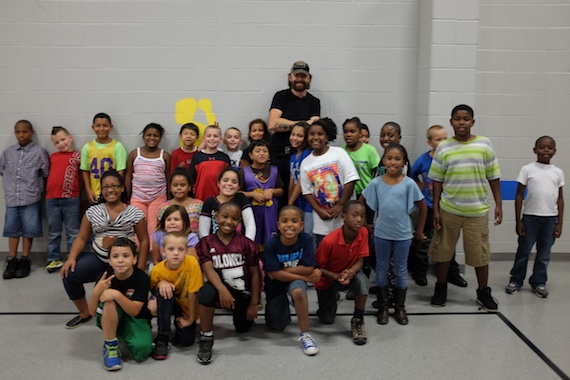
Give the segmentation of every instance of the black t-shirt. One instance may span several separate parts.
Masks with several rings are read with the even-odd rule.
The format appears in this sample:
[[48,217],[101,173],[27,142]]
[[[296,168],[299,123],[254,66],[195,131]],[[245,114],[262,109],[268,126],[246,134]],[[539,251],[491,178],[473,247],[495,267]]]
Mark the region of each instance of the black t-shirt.
[[[302,98],[296,97],[290,89],[286,89],[278,92],[274,95],[270,108],[271,109],[280,109],[283,113],[281,117],[287,119],[296,121],[301,120],[305,121],[314,116],[320,116],[320,100],[308,92],[305,97]],[[269,148],[270,152],[274,152],[284,154],[284,148],[290,145],[289,139],[290,131],[288,132],[275,132],[272,136]]]
[[[124,280],[120,280],[116,277],[112,279],[110,288],[120,291],[123,294],[130,300],[134,301],[145,302],[140,312],[136,317],[149,320],[152,318],[146,305],[148,300],[148,296],[150,288],[150,278],[146,273],[137,267],[135,267],[132,275],[128,278]],[[107,278],[114,273],[112,268],[109,268]],[[97,283],[103,275],[102,275],[97,279]]]
[[[211,218],[211,223],[210,234],[213,234],[217,232],[218,228],[217,222],[214,217],[216,211],[218,211],[221,205],[215,196],[207,199],[204,203],[202,208],[201,215]],[[242,211],[247,208],[251,207],[251,203],[247,197],[242,193],[237,193],[231,201],[239,205]],[[245,236],[245,229],[242,222],[238,228],[238,230]]]

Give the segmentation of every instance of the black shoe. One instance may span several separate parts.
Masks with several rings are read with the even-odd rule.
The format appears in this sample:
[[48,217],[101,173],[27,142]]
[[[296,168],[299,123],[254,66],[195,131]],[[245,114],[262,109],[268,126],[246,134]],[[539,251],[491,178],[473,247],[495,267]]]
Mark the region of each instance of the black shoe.
[[440,284],[439,282],[436,282],[435,287],[435,291],[430,303],[434,307],[441,307],[445,306],[447,295],[447,283]]
[[214,336],[200,336],[199,341],[199,350],[197,356],[197,361],[202,364],[206,365],[210,363],[212,359],[212,349],[214,341]]
[[468,284],[466,280],[459,274],[455,275],[449,276],[448,275],[447,282],[457,286],[459,287],[463,287],[464,288],[468,286]]
[[168,337],[163,336],[159,335],[154,342],[154,348],[151,354],[152,358],[156,360],[164,360],[168,357],[168,353],[170,348],[168,344]]
[[15,277],[18,278],[23,278],[29,276],[31,269],[31,261],[29,257],[21,257],[18,262],[18,267],[16,271]]
[[89,316],[86,318],[81,317],[81,315],[77,315],[66,324],[66,329],[74,329],[84,324],[90,320],[91,320],[92,316]]
[[428,282],[426,277],[426,273],[417,273],[413,275],[412,276],[412,277],[417,285],[420,286],[427,286]]
[[353,293],[349,290],[346,294],[346,300],[351,300],[349,301],[355,300],[355,297]]
[[19,261],[17,257],[8,257],[5,262],[5,268],[3,274],[3,279],[11,279],[16,277],[16,273],[18,268],[18,261]]
[[498,311],[498,301],[491,296],[491,288],[487,287],[481,290],[477,289],[477,302],[485,311],[494,313]]

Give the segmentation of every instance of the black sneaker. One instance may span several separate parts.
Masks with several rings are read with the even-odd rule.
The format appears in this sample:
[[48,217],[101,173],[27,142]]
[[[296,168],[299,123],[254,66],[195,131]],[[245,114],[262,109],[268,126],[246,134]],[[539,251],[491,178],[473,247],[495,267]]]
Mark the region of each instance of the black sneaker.
[[434,295],[431,300],[431,306],[436,307],[441,307],[445,306],[446,301],[447,297],[447,283],[442,284],[438,282],[436,282]]
[[170,348],[168,342],[168,337],[164,337],[159,335],[154,342],[154,348],[151,354],[152,358],[156,360],[164,360],[168,357],[168,353]]
[[202,364],[206,365],[210,363],[212,359],[212,349],[214,342],[214,336],[200,336],[199,341],[199,350],[197,354],[197,361]]
[[18,278],[23,278],[29,276],[31,269],[31,261],[29,257],[21,257],[18,262],[18,267],[16,271],[15,277]]
[[449,276],[448,275],[447,282],[457,286],[460,287],[467,287],[468,285],[467,281],[459,274],[454,275]]
[[485,311],[490,312],[498,312],[498,301],[491,296],[491,287],[487,287],[481,290],[477,289],[477,302]]
[[5,262],[5,268],[3,274],[3,279],[11,279],[16,277],[16,273],[18,268],[18,261],[19,261],[17,257],[8,257]]
[[81,315],[76,316],[66,323],[66,329],[74,329],[84,324],[90,320],[91,320],[92,316],[89,316],[86,318],[81,317]]

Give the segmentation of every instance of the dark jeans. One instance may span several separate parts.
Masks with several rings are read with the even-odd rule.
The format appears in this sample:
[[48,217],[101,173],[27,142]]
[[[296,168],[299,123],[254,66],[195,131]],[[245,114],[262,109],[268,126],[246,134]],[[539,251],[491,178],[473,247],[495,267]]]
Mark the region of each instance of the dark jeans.
[[[242,293],[231,288],[227,287],[231,293],[235,300],[235,308],[232,310],[233,314],[233,323],[237,332],[246,332],[250,330],[253,325],[253,321],[247,321],[247,311],[251,298],[246,296]],[[217,290],[210,282],[206,282],[199,292],[199,304],[209,307],[219,307],[219,294]]]
[[[174,296],[169,299],[164,298],[159,294],[156,295],[157,304],[158,334],[169,336],[171,329],[171,316],[180,317],[183,313],[181,307],[177,304]],[[180,346],[188,347],[194,344],[196,332],[196,324],[195,322],[184,328],[179,328],[176,324],[174,343]]]
[[68,277],[63,278],[63,284],[66,291],[71,300],[77,300],[85,297],[85,293],[84,284],[87,283],[96,281],[99,276],[105,271],[109,270],[109,265],[100,260],[95,253],[91,252],[83,253],[78,256],[76,263],[75,271],[68,271]]
[[511,277],[510,282],[514,282],[521,287],[526,276],[528,261],[532,247],[536,243],[537,252],[536,257],[534,262],[533,273],[529,280],[530,285],[534,288],[547,282],[547,268],[550,258],[551,248],[555,241],[554,232],[559,219],[556,216],[546,217],[527,215],[523,215],[522,222],[526,233],[518,238],[518,247],[513,267],[510,273]]
[[339,290],[347,289],[357,298],[368,294],[369,282],[365,274],[360,270],[353,278],[348,286],[342,286],[336,280],[325,290],[317,290],[318,303],[319,307],[317,311],[317,315],[321,323],[326,324],[330,324],[334,323],[337,313],[338,302],[337,297]]
[[[408,269],[412,276],[413,277],[418,274],[425,274],[427,272],[429,264],[428,253],[429,246],[434,235],[433,216],[433,208],[427,208],[427,215],[424,230],[425,240],[421,241],[414,240],[411,247],[408,259]],[[455,252],[450,263],[448,274],[448,278],[450,277],[459,276],[460,272],[459,265],[455,259]]]

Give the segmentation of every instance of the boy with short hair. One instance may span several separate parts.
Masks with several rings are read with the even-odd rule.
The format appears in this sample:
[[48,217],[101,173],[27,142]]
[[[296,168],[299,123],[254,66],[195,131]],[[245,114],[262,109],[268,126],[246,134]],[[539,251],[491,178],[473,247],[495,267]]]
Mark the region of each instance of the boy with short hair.
[[[564,202],[563,195],[564,175],[563,171],[549,162],[556,152],[556,142],[551,136],[542,136],[536,140],[533,151],[537,156],[537,161],[524,166],[521,170],[517,179],[518,185],[515,201],[516,231],[518,236],[518,247],[513,267],[510,273],[510,281],[505,290],[509,294],[514,294],[522,287],[526,274],[528,261],[532,247],[536,243],[537,251],[533,269],[533,273],[529,280],[533,292],[540,298],[547,298],[549,293],[546,288],[547,276],[547,267],[550,260],[550,252],[556,238],[560,238],[562,231]],[[526,188],[527,194],[523,207],[523,199]]]
[[303,211],[292,205],[287,205],[279,211],[278,227],[279,233],[265,242],[265,258],[264,269],[266,273],[265,281],[266,305],[266,312],[265,316],[267,327],[272,330],[281,331],[291,322],[288,295],[292,298],[300,329],[299,339],[304,353],[309,356],[316,355],[319,351],[316,343],[309,332],[309,317],[307,293],[307,282],[319,282],[322,273],[316,266],[313,241],[310,235],[304,232]]
[[234,127],[229,127],[225,132],[223,141],[226,147],[225,152],[229,156],[230,160],[230,164],[234,169],[239,170],[240,168],[240,162],[242,158],[243,151],[239,149],[241,142],[242,144],[241,132],[238,128]]
[[172,174],[177,167],[182,167],[189,171],[192,158],[197,151],[195,144],[199,137],[199,128],[193,123],[186,123],[180,127],[179,137],[181,142],[181,146],[173,151],[171,155],[170,174]]
[[199,263],[195,257],[187,254],[187,247],[188,243],[187,236],[184,232],[169,232],[164,237],[162,246],[160,250],[165,259],[154,266],[150,274],[150,287],[156,295],[156,300],[148,305],[151,310],[156,303],[158,322],[158,334],[155,341],[155,346],[151,355],[156,360],[165,360],[168,355],[168,345],[171,328],[171,316],[175,315],[175,335],[174,344],[184,347],[189,347],[194,343],[198,314],[196,305],[197,301],[197,294],[203,284],[203,278]]
[[136,243],[127,238],[119,238],[111,243],[109,250],[109,264],[111,268],[109,272],[105,271],[97,282],[88,303],[90,315],[96,316],[97,324],[102,330],[104,338],[103,353],[103,365],[106,370],[113,371],[121,369],[121,353],[119,347],[119,338],[125,342],[135,360],[142,361],[149,355],[152,349],[152,334],[150,322],[150,314],[146,306],[149,289],[149,277],[144,271],[136,267],[137,259]]
[[110,116],[104,113],[99,113],[94,116],[93,121],[92,128],[96,135],[96,138],[87,143],[82,147],[80,168],[82,172],[82,177],[89,203],[94,205],[98,202],[100,195],[100,183],[102,174],[113,167],[124,177],[127,164],[127,152],[123,144],[109,136],[113,126]]
[[257,308],[261,286],[261,281],[259,267],[259,252],[254,242],[240,234],[236,234],[236,229],[241,222],[241,207],[232,201],[221,204],[215,216],[218,226],[216,233],[208,235],[201,240],[196,247],[207,281],[199,292],[199,306],[201,327],[199,349],[197,356],[197,361],[202,364],[209,364],[212,359],[212,348],[214,340],[213,325],[214,311],[217,304],[225,309],[231,310],[233,314],[233,324],[239,334],[250,330],[258,312]]
[[[422,286],[427,286],[427,280],[426,273],[428,269],[428,250],[430,242],[434,235],[433,220],[433,181],[428,175],[435,151],[441,142],[447,139],[447,133],[444,127],[440,125],[433,125],[427,129],[427,143],[432,149],[419,156],[412,166],[410,173],[410,177],[416,181],[423,193],[427,208],[427,215],[424,230],[425,239],[422,242],[414,241],[409,255],[408,266],[411,275],[417,285]],[[460,274],[460,270],[459,265],[455,259],[455,252],[450,263],[447,279],[447,282],[460,287],[467,287],[467,282]]]
[[218,195],[219,191],[217,184],[218,178],[222,170],[230,164],[229,156],[225,153],[218,150],[218,147],[222,140],[221,129],[216,125],[210,125],[205,130],[203,143],[206,147],[201,151],[197,152],[192,158],[189,173],[192,182],[192,186],[196,198],[204,201],[209,198]]
[[362,203],[352,199],[345,204],[341,215],[344,225],[324,238],[315,253],[316,262],[322,273],[322,277],[315,285],[317,293],[319,307],[317,314],[322,324],[333,324],[336,316],[338,293],[342,288],[347,288],[353,294],[355,303],[354,315],[351,321],[351,329],[353,342],[358,345],[366,344],[367,339],[364,327],[364,311],[368,293],[369,283],[367,276],[361,270],[364,263],[364,258],[369,256],[368,231],[366,227],[366,209]]
[[47,247],[47,261],[46,270],[50,273],[56,272],[63,266],[60,248],[63,227],[65,225],[67,249],[68,253],[79,231],[81,217],[80,210],[80,154],[72,148],[73,136],[64,128],[60,126],[52,127],[51,138],[52,142],[58,150],[50,156],[50,173],[48,177],[46,191],[46,213],[48,224],[48,231],[49,241]]
[[[33,142],[34,128],[28,120],[20,120],[15,124],[14,133],[18,143],[10,146],[3,151],[0,157],[0,176],[3,176],[3,182],[6,210],[3,236],[9,238],[9,255],[6,260],[3,279],[22,278],[28,276],[31,270],[31,261],[29,257],[31,249],[33,238],[42,236],[41,212],[41,199],[45,179],[49,174],[49,157],[47,152],[41,147]],[[22,237],[22,257],[18,259],[17,254],[20,237]]]
[[499,225],[502,221],[502,200],[500,190],[500,169],[491,143],[488,138],[471,134],[471,130],[475,122],[473,109],[467,105],[461,104],[452,109],[450,122],[454,130],[454,136],[442,142],[435,152],[428,176],[433,179],[433,218],[436,231],[428,252],[430,258],[437,263],[437,279],[434,295],[431,300],[431,305],[435,307],[445,306],[447,295],[447,278],[449,266],[461,229],[463,233],[466,264],[475,267],[478,282],[477,303],[487,312],[497,312],[498,307],[497,302],[491,295],[491,289],[488,285],[488,276],[490,257],[490,247],[488,237],[488,219],[489,205],[487,199],[487,182],[490,186],[495,200],[494,224]]

